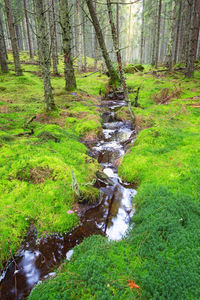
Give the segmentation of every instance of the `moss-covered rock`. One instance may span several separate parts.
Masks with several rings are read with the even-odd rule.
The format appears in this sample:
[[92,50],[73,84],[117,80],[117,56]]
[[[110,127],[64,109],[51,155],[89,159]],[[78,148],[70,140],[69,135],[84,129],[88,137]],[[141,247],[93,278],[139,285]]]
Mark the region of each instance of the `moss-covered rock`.
[[133,74],[140,71],[141,72],[145,71],[144,70],[144,67],[140,64],[135,65],[131,64],[127,65],[124,69],[124,72],[128,74]]

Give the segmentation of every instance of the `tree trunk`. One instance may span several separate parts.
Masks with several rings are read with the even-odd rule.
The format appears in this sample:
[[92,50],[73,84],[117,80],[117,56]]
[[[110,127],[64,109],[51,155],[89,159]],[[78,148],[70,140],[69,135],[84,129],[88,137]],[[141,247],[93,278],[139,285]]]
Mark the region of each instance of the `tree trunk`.
[[46,110],[47,112],[55,109],[54,97],[53,96],[51,83],[50,76],[50,51],[49,42],[46,25],[46,16],[45,9],[44,0],[34,0],[35,7],[36,23],[37,32],[38,48],[39,58],[42,74],[43,82],[45,97],[45,102]]
[[82,34],[81,17],[80,0],[76,0],[77,8],[77,38],[78,55],[78,70],[81,71],[82,71],[83,64],[82,61]]
[[196,59],[200,59],[200,32],[199,30],[198,44],[197,48]]
[[119,5],[117,2],[116,7],[116,30],[117,36],[118,46],[119,44]]
[[25,18],[23,18],[21,23],[22,25],[22,31],[24,46],[24,50],[27,51],[29,50],[28,45],[27,31],[26,28],[26,22]]
[[18,49],[22,51],[24,50],[23,44],[23,40],[21,26],[21,22],[17,22],[17,19],[15,19],[15,29],[17,41]]
[[152,26],[153,24],[152,32],[153,30],[152,34],[153,32],[152,43],[152,56],[151,61],[152,59],[151,63],[154,67],[156,63],[156,37],[157,21],[156,23],[157,18],[156,17],[157,13],[157,9],[156,7],[152,7],[153,11],[153,21]]
[[57,62],[57,53],[56,42],[56,38],[55,29],[56,31],[54,19],[53,12],[54,3],[53,0],[49,0],[48,2],[49,6],[48,12],[49,18],[50,37],[51,45],[51,50],[53,65],[53,72],[54,76],[58,75]]
[[107,0],[107,5],[108,9],[109,19],[111,27],[112,36],[114,48],[116,53],[116,56],[118,64],[120,75],[120,79],[123,89],[125,97],[125,101],[126,101],[128,106],[129,112],[133,121],[135,121],[135,117],[133,113],[131,108],[131,104],[129,98],[128,91],[124,74],[122,63],[121,53],[119,47],[118,39],[117,36],[117,32],[115,26],[114,21],[111,4],[110,0]]
[[143,0],[142,14],[142,18],[141,33],[141,37],[140,52],[140,63],[142,64],[144,61],[144,16],[145,4],[145,0]]
[[160,28],[161,18],[162,4],[162,0],[159,0],[158,15],[157,31],[156,51],[155,58],[155,66],[157,69],[158,65],[159,49],[160,41]]
[[24,5],[25,17],[26,21],[27,33],[27,37],[28,41],[29,49],[30,58],[33,59],[34,57],[32,47],[31,39],[30,35],[30,31],[29,20],[27,10],[27,5],[26,0],[24,0]]
[[176,40],[175,46],[174,57],[174,63],[175,65],[177,61],[178,45],[179,40],[180,24],[181,20],[182,4],[182,0],[179,0],[179,9],[178,16],[177,25]]
[[186,63],[186,69],[185,76],[189,78],[193,76],[194,70],[194,61],[196,56],[198,41],[199,32],[200,24],[200,5],[199,0],[194,0],[192,6],[191,22],[189,40],[189,48],[188,55]]
[[166,10],[167,6],[165,3],[164,8],[164,12],[163,23],[161,27],[162,29],[161,36],[162,37],[161,40],[160,57],[160,61],[163,62],[165,61],[165,56],[166,52],[165,48],[166,34]]
[[173,67],[173,40],[175,28],[176,11],[175,1],[173,0],[172,1],[172,14],[171,19],[170,32],[170,36],[168,44],[168,57],[167,61],[168,67],[168,71],[171,72]]
[[15,31],[14,22],[11,5],[10,0],[4,0],[5,4],[6,11],[8,24],[11,41],[13,56],[15,68],[15,71],[17,76],[21,76],[22,75],[22,71],[20,63],[19,51],[18,49],[16,36]]
[[86,72],[87,72],[87,53],[86,38],[86,19],[84,14],[82,11],[82,25],[83,41],[83,50],[84,58],[83,71]]
[[96,35],[102,52],[110,77],[110,83],[114,85],[116,85],[119,80],[119,77],[113,66],[107,50],[102,32],[99,22],[99,21],[95,12],[95,10],[92,2],[94,2],[91,0],[86,0],[87,5],[92,19],[93,25],[95,29]]
[[1,9],[0,12],[0,58],[1,72],[6,73],[8,73],[7,56],[6,48],[5,43],[3,27],[1,12]]
[[[98,61],[98,42],[96,33],[94,31],[94,67],[95,71],[97,69]],[[97,13],[96,8],[96,1],[94,4],[95,14]]]
[[59,64],[58,46],[57,33],[56,15],[55,10],[55,4],[54,0],[52,0],[52,15],[53,19],[54,31],[54,37],[55,49],[55,53],[57,65]]
[[70,18],[69,13],[68,0],[60,0],[60,15],[62,32],[63,42],[64,62],[65,83],[65,89],[69,91],[76,89],[76,81],[74,72],[73,63],[71,52],[71,42],[72,44],[71,37],[71,29]]

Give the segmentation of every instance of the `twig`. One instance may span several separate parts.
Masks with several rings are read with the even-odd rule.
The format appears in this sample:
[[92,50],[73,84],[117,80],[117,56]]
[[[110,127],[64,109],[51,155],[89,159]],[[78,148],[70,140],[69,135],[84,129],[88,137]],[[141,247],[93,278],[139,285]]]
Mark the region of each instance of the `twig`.
[[99,72],[99,70],[95,71],[89,74],[82,77],[81,78],[89,77],[90,76],[94,74]]

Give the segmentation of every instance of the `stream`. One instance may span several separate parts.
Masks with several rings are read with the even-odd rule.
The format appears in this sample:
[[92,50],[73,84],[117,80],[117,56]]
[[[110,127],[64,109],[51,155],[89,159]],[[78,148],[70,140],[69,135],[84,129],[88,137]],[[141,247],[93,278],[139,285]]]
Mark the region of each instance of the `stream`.
[[95,145],[90,146],[90,156],[95,157],[103,167],[103,172],[108,176],[109,180],[105,180],[101,178],[98,179],[97,183],[101,196],[101,200],[98,205],[87,209],[81,214],[79,226],[75,228],[72,232],[61,235],[53,235],[38,239],[34,226],[30,228],[25,239],[20,248],[16,256],[11,259],[5,270],[0,277],[0,299],[5,300],[19,300],[28,296],[32,288],[41,280],[51,277],[56,274],[52,271],[62,263],[64,259],[70,260],[73,251],[73,247],[81,243],[85,237],[88,237],[94,234],[100,234],[106,236],[111,240],[119,240],[125,235],[128,228],[130,220],[134,213],[133,199],[137,191],[130,185],[122,181],[117,173],[117,160],[125,154],[129,141],[134,139],[135,132],[131,122],[124,122],[116,120],[115,111],[121,107],[126,105],[124,101],[119,99],[115,100],[102,100],[101,107],[103,125],[103,135],[101,139],[97,141]]

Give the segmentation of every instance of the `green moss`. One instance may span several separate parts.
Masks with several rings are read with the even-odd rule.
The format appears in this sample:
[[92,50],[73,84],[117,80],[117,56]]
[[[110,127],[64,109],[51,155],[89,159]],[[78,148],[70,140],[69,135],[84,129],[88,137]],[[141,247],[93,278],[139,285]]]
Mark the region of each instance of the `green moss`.
[[128,74],[133,74],[139,71],[143,72],[144,70],[144,69],[143,65],[139,64],[133,65],[134,64],[130,64],[128,65],[124,68],[124,72]]
[[[47,281],[33,290],[29,299],[36,299],[42,295],[43,299],[150,299],[200,299],[199,284],[200,276],[199,267],[200,247],[199,249],[200,223],[199,195],[200,191],[200,149],[199,145],[200,137],[199,123],[200,109],[191,105],[199,102],[193,96],[198,96],[200,91],[197,81],[200,75],[197,71],[194,80],[185,81],[179,74],[179,80],[169,77],[158,79],[148,75],[147,77],[136,75],[129,77],[129,85],[136,87],[142,84],[140,99],[143,108],[134,108],[136,116],[150,121],[149,127],[140,132],[134,144],[125,156],[119,169],[120,174],[126,181],[140,183],[135,201],[137,211],[132,220],[132,225],[126,238],[119,242],[109,242],[103,237],[93,237],[84,240],[82,244],[76,247],[71,261],[65,263],[54,279]],[[180,78],[182,82],[182,95],[167,105],[157,105],[152,102],[152,96],[165,86],[170,88],[179,83]],[[140,286],[140,290],[130,289],[127,280],[131,280]],[[145,77],[146,83],[142,83]]]
[[[0,229],[1,233],[0,246],[0,265],[10,257],[10,251],[14,254],[23,239],[30,224],[34,225],[38,231],[38,235],[56,232],[60,233],[68,231],[78,224],[78,217],[75,213],[68,215],[67,210],[74,210],[75,201],[85,201],[94,202],[99,196],[98,190],[93,187],[99,165],[87,155],[88,150],[79,140],[90,132],[97,134],[101,129],[99,113],[94,101],[86,93],[76,92],[74,96],[66,92],[59,94],[64,85],[63,77],[52,79],[56,103],[59,107],[56,112],[49,114],[43,113],[43,87],[41,78],[29,72],[24,72],[25,76],[19,77],[14,76],[11,72],[0,76],[1,97],[0,95],[1,109],[6,105],[7,109],[0,114],[0,218]],[[79,185],[79,200],[73,188],[72,170]],[[74,118],[75,122],[65,127],[66,119],[71,114]],[[24,70],[37,71],[39,66],[24,65]],[[37,117],[29,125],[29,120],[34,116]],[[86,79],[86,89],[88,84]]]

